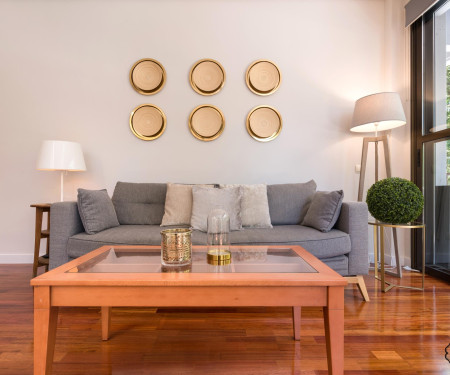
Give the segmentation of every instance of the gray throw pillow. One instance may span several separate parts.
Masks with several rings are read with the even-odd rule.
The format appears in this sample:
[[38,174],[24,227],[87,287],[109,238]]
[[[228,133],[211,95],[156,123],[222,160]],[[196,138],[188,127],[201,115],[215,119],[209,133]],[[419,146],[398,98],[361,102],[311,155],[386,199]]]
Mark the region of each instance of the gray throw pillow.
[[242,230],[242,223],[240,214],[242,194],[242,191],[240,187],[227,188],[219,189],[194,186],[192,188],[193,199],[191,221],[190,223],[193,229],[199,230],[205,232],[207,231],[207,218],[211,210],[218,207],[224,209],[228,214],[230,218],[230,230]]
[[316,184],[313,179],[305,183],[279,184],[267,186],[267,191],[270,216],[272,225],[289,225],[300,224],[303,220],[316,190]]
[[90,234],[94,234],[109,228],[115,227],[120,225],[118,221],[114,206],[106,190],[107,189],[99,190],[94,190],[78,189],[78,210],[86,233]]
[[322,232],[329,232],[335,224],[339,216],[344,195],[342,190],[337,191],[327,192],[317,192],[314,196],[302,224],[306,226],[312,227]]
[[234,187],[240,186],[242,190],[241,213],[242,226],[245,228],[272,228],[269,209],[266,184],[244,185],[236,185],[231,184],[227,185],[221,185],[221,188]]

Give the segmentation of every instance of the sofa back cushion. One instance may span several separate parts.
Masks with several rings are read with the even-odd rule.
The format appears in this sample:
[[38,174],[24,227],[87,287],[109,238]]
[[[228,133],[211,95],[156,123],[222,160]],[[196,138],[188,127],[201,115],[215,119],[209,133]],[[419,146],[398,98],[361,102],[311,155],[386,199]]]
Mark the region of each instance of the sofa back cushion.
[[149,225],[160,225],[164,214],[164,209],[167,186],[165,183],[139,183],[117,182],[112,198],[119,223],[123,225],[132,225],[136,224]]
[[289,225],[300,224],[303,220],[305,216],[316,190],[316,184],[314,180],[312,180],[305,183],[267,185],[267,191],[270,216],[272,225]]

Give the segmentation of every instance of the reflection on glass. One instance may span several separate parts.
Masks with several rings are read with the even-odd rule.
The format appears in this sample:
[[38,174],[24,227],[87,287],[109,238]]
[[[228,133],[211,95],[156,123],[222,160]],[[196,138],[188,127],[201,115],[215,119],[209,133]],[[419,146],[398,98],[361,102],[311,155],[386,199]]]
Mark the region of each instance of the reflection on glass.
[[446,4],[435,12],[434,19],[434,72],[434,123],[426,125],[425,133],[431,133],[438,132],[446,129],[450,127],[450,4]]
[[192,254],[192,264],[184,266],[172,266],[166,267],[161,264],[160,249],[142,249],[138,250],[125,248],[112,248],[66,272],[79,273],[313,273],[318,272],[293,250],[289,248],[245,247],[241,248],[237,247],[230,248],[232,255],[230,264],[222,265],[212,265],[207,263],[207,247],[195,248]]
[[164,273],[187,273],[191,272],[192,268],[192,264],[183,265],[179,266],[175,266],[171,265],[169,266],[165,266],[163,263],[161,266],[161,272]]
[[426,143],[424,148],[425,154],[424,167],[424,186],[425,204],[424,217],[427,228],[426,247],[427,251],[426,256],[426,266],[434,269],[440,272],[450,273],[450,140],[439,141]]

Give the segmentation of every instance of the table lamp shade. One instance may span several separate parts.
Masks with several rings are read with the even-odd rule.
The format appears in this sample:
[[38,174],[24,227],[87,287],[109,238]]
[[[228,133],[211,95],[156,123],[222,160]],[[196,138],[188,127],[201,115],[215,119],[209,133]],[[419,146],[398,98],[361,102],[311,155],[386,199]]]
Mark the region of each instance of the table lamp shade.
[[73,171],[85,171],[86,167],[81,146],[80,144],[75,142],[49,140],[42,143],[41,149],[37,165],[37,170],[50,170]]
[[363,97],[356,101],[353,116],[351,131],[356,132],[371,132],[389,130],[406,124],[406,119],[402,104],[398,93],[392,92],[383,92]]

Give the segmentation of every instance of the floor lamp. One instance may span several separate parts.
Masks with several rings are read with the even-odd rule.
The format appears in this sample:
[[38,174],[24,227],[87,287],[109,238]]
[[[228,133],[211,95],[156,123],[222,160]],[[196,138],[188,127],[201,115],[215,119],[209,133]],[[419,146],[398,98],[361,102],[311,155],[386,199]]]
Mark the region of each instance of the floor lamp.
[[37,170],[42,170],[61,171],[60,180],[60,198],[63,202],[64,192],[64,174],[68,171],[85,171],[86,167],[81,146],[80,144],[75,142],[61,141],[47,140],[42,143],[41,149],[37,165]]
[[[375,143],[375,183],[379,178],[378,172],[379,166],[378,144],[380,141],[383,145],[386,170],[387,177],[392,177],[388,139],[387,134],[378,135],[378,132],[387,130],[402,126],[406,124],[406,119],[402,104],[398,93],[392,92],[382,92],[363,97],[356,101],[353,116],[351,131],[356,132],[375,132],[375,136],[367,137],[363,137],[363,143],[360,176],[358,194],[358,201],[362,201],[364,188],[364,182],[366,170],[368,149],[369,143]],[[397,233],[395,228],[393,228],[393,233],[395,253],[397,266],[397,273],[389,273],[402,278],[401,268],[399,260]]]

